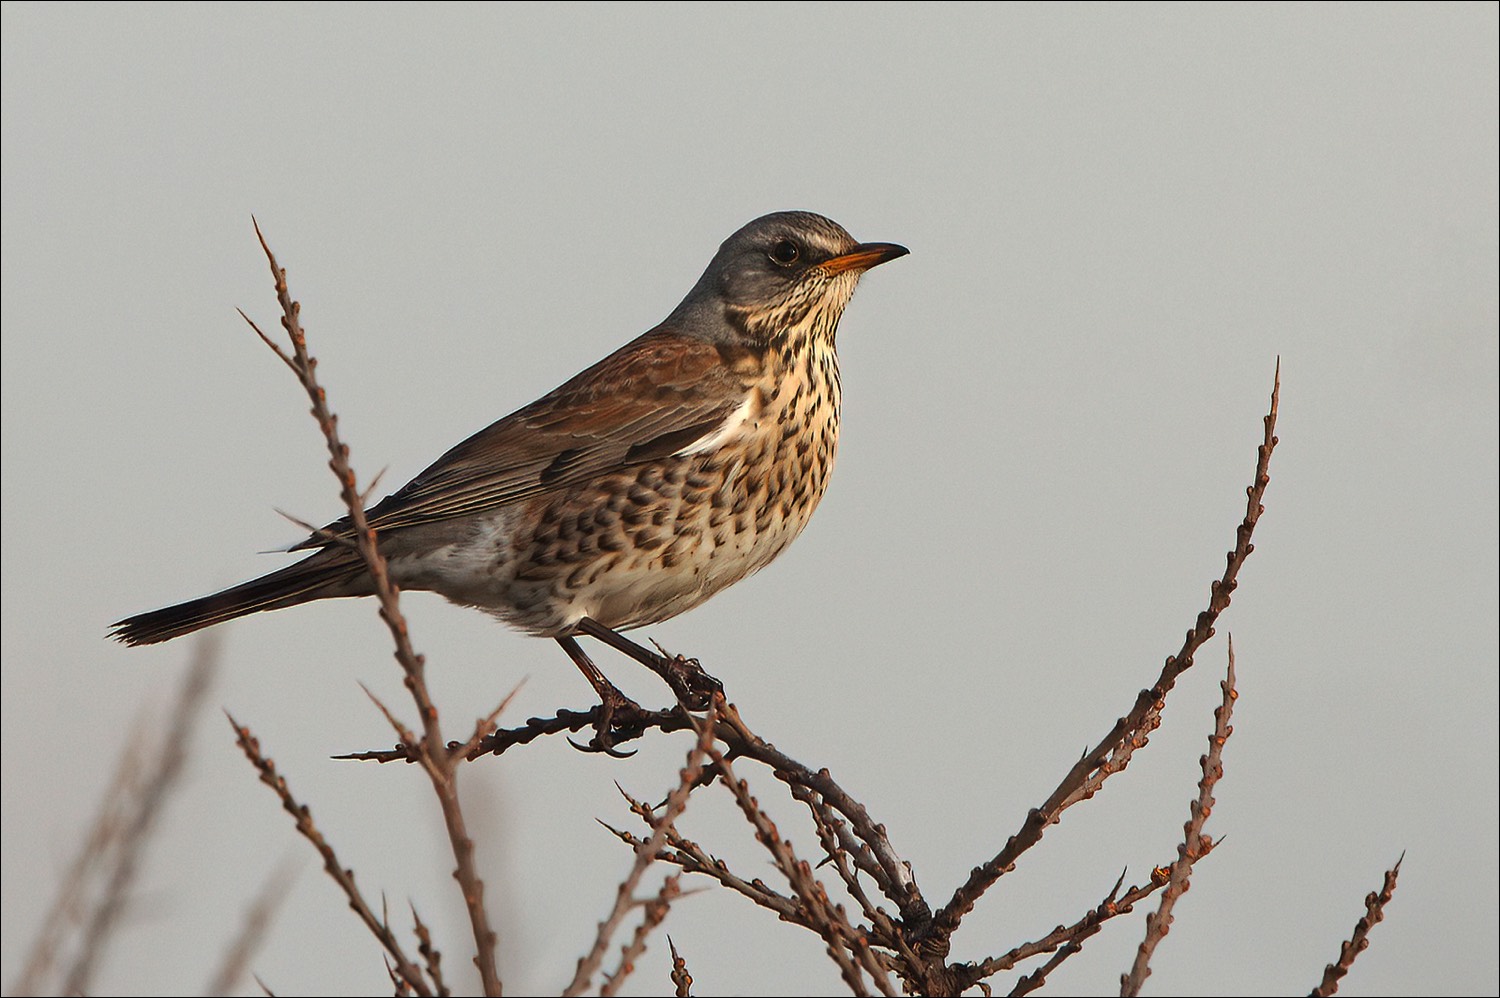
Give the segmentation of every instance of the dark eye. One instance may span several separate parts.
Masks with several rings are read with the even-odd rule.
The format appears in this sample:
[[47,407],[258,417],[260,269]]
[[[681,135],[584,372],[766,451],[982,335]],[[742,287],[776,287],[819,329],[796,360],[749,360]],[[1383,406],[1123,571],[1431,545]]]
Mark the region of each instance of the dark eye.
[[776,243],[769,252],[769,256],[772,261],[783,266],[788,266],[796,262],[800,256],[800,248],[794,241],[784,239]]

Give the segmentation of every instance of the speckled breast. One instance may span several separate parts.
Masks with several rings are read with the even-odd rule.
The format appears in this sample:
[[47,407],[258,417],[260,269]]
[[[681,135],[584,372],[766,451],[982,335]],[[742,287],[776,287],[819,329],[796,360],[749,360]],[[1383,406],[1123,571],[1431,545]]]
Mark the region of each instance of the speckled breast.
[[641,626],[673,617],[768,564],[801,532],[825,491],[836,456],[841,388],[833,349],[809,349],[804,341],[773,352],[763,370],[747,386],[746,404],[707,449],[688,449],[537,501],[536,528],[525,542],[517,537],[508,604],[494,611],[514,625],[539,633],[564,632],[585,615],[617,630]]

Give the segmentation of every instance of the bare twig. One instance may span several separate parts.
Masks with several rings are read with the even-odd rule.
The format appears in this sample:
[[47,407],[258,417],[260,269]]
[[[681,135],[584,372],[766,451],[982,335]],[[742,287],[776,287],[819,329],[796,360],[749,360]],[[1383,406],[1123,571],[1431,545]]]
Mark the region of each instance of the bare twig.
[[[810,866],[796,856],[791,844],[781,836],[775,824],[750,792],[747,783],[736,777],[726,754],[710,747],[709,754],[725,785],[729,789],[747,820],[756,830],[757,838],[771,855],[777,867],[787,879],[800,908],[807,918],[811,928],[824,938],[827,952],[838,966],[845,981],[856,995],[868,995],[861,971],[868,974],[883,994],[895,994],[894,989],[884,969],[871,954],[866,934],[850,924],[841,906],[831,902],[822,883],[813,876]],[[749,734],[736,712],[723,718],[742,737]]]
[[620,959],[614,971],[606,974],[600,990],[601,998],[611,998],[616,995],[635,968],[636,963],[644,952],[650,933],[656,929],[665,918],[671,904],[680,894],[679,883],[680,875],[675,874],[666,878],[656,896],[644,902],[644,915],[628,943],[623,947]]
[[1325,998],[1337,992],[1339,982],[1349,971],[1358,955],[1368,947],[1370,930],[1384,918],[1384,908],[1392,898],[1404,856],[1404,852],[1394,866],[1385,873],[1381,890],[1367,894],[1365,901],[1366,913],[1357,921],[1354,931],[1349,940],[1341,944],[1339,960],[1326,966],[1322,980],[1310,993],[1311,998]]
[[245,316],[256,334],[294,371],[312,403],[312,412],[324,436],[330,456],[329,466],[338,480],[354,542],[370,576],[380,608],[380,614],[394,641],[396,659],[405,673],[405,684],[416,705],[423,729],[420,757],[439,801],[455,860],[454,876],[460,885],[475,942],[475,961],[485,995],[499,995],[502,989],[495,958],[496,939],[484,901],[484,884],[477,871],[472,838],[468,835],[459,797],[457,769],[458,758],[451,757],[441,731],[438,712],[425,682],[425,660],[411,644],[407,623],[399,607],[398,590],[389,577],[386,562],[378,547],[377,537],[364,512],[364,499],[349,461],[349,449],[340,439],[336,419],[316,378],[316,360],[310,356],[300,318],[300,305],[290,295],[285,270],[280,267],[257,223],[256,232],[271,269],[282,314],[281,322],[292,346],[290,356]]
[[[977,964],[954,966],[957,990],[961,992],[990,976],[1012,969],[1025,959],[1069,948],[1069,957],[1080,950],[1082,942],[1099,931],[1107,920],[1133,912],[1135,905],[1167,884],[1169,876],[1169,867],[1153,868],[1151,879],[1120,894],[1123,874],[1100,904],[1070,925],[1060,926],[1033,941],[1018,946],[1000,956],[989,958]],[[1032,987],[1038,986],[1058,963],[1059,959],[1029,976],[1033,982]]]
[[[1082,950],[1082,940],[1087,936],[1080,936],[1065,943],[1038,969],[1021,977],[1007,994],[1012,998],[1019,998],[1035,991],[1044,985],[1048,976],[1062,963]],[[1088,935],[1098,931],[1099,925],[1094,925]]]
[[461,744],[450,743],[448,747],[452,765],[456,765],[458,761],[472,758],[482,744],[496,733],[496,721],[519,692],[524,683],[524,679],[516,685],[486,717],[476,720],[474,731],[466,742]]
[[826,768],[814,771],[781,752],[749,730],[731,704],[727,709],[724,725],[734,736],[725,740],[734,755],[751,758],[772,768],[777,778],[790,785],[798,785],[815,792],[830,806],[847,819],[855,835],[870,848],[878,867],[876,881],[885,895],[895,903],[909,926],[925,925],[930,913],[908,864],[901,860],[890,842],[885,827],[873,821],[865,807],[836,783]]
[[1151,972],[1149,964],[1156,947],[1170,930],[1175,902],[1190,886],[1189,880],[1194,862],[1212,848],[1212,841],[1202,832],[1215,803],[1213,790],[1222,775],[1222,751],[1233,730],[1229,722],[1237,698],[1232,637],[1228,643],[1228,664],[1226,678],[1221,684],[1224,699],[1214,713],[1215,727],[1209,738],[1209,751],[1200,758],[1201,775],[1198,796],[1190,805],[1190,817],[1184,826],[1184,842],[1178,846],[1179,855],[1171,867],[1166,888],[1162,893],[1157,912],[1147,915],[1145,936],[1139,947],[1132,967],[1121,979],[1122,996],[1137,996]]
[[392,978],[416,994],[426,996],[434,994],[421,970],[406,956],[400,943],[384,918],[376,915],[355,884],[354,872],[341,864],[333,848],[317,827],[308,808],[297,801],[271,759],[263,754],[258,741],[247,727],[240,726],[231,715],[230,721],[242,750],[259,772],[261,781],[271,787],[281,801],[283,809],[294,818],[298,832],[311,843],[323,859],[324,868],[344,893],[351,908],[385,949]]
[[[488,735],[466,753],[465,757],[471,760],[487,754],[499,755],[516,746],[527,744],[544,736],[576,732],[595,727],[599,719],[601,708],[597,707],[583,711],[559,709],[554,716],[545,718],[532,717],[519,727],[498,730]],[[694,729],[695,721],[678,706],[657,711],[643,711],[637,716],[642,730],[631,733],[612,732],[612,738],[616,745],[638,738],[647,730],[667,732]],[[343,760],[383,762],[416,762],[414,751],[404,743],[385,750],[371,750],[344,754],[334,757]]]
[[1146,744],[1148,734],[1160,723],[1161,710],[1178,677],[1192,666],[1194,653],[1214,634],[1214,624],[1230,602],[1239,571],[1254,548],[1250,538],[1264,509],[1262,502],[1269,480],[1269,462],[1278,441],[1275,432],[1279,403],[1279,360],[1268,411],[1264,421],[1264,437],[1258,451],[1253,483],[1247,489],[1247,510],[1237,530],[1235,548],[1228,553],[1225,573],[1211,584],[1209,606],[1199,614],[1194,628],[1189,630],[1178,653],[1168,658],[1154,686],[1140,692],[1133,707],[1092,750],[1079,759],[1045,803],[1030,812],[1020,829],[996,856],[977,868],[936,915],[923,943],[927,951],[946,955],[953,932],[978,900],[1001,876],[1012,869],[1019,856],[1039,842],[1046,828],[1057,821],[1066,808],[1093,795],[1106,777],[1125,768],[1134,750]]
[[804,787],[795,785],[790,788],[793,797],[807,805],[812,816],[825,856],[823,864],[831,864],[839,875],[847,891],[860,907],[871,926],[870,936],[875,944],[898,951],[902,959],[915,966],[920,957],[908,947],[903,933],[888,913],[870,899],[858,877],[858,870],[874,866],[867,847],[848,832],[846,824],[818,795]]
[[[714,858],[672,826],[667,829],[665,848],[656,858],[682,867],[685,871],[707,875],[775,913],[784,921],[816,931],[828,941],[830,935],[841,942],[841,947],[876,980],[883,993],[889,993],[889,982],[884,980],[887,962],[872,951],[866,930],[851,927],[841,908],[831,905],[823,886],[812,878],[809,865],[797,859],[753,797],[735,795],[757,831],[757,839],[770,850],[779,867],[793,885],[792,898],[778,893],[758,879],[748,881],[732,873],[723,861]],[[864,993],[853,964],[842,953],[834,957],[857,993]],[[631,809],[655,828],[653,809],[630,797]],[[646,841],[606,825],[612,833],[638,850]],[[723,755],[716,755],[716,766]]]
[[[712,856],[699,844],[685,837],[675,827],[668,830],[666,844],[669,848],[658,854],[658,860],[680,866],[684,871],[712,877],[725,887],[743,895],[755,903],[777,914],[781,920],[808,928],[813,927],[795,900],[773,890],[758,879],[747,881],[730,871],[724,861]],[[632,848],[638,848],[646,841],[627,832],[604,825],[609,831]]]
[[[705,720],[680,772],[678,783],[669,794],[660,815],[651,815],[646,819],[653,829],[651,836],[636,843],[634,860],[630,870],[617,888],[615,903],[609,915],[599,924],[595,939],[588,953],[580,959],[573,978],[563,992],[564,996],[579,995],[586,989],[599,967],[611,939],[634,902],[634,893],[646,869],[657,859],[663,845],[667,840],[673,823],[686,806],[688,796],[696,784],[714,735],[716,710]],[[665,915],[665,906],[660,913]]]

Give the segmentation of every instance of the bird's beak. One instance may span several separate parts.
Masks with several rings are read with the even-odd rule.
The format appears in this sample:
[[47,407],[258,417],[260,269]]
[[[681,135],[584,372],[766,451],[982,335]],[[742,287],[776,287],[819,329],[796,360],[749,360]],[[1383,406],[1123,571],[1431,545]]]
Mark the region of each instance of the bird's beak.
[[908,254],[909,250],[903,246],[891,243],[873,242],[859,244],[850,252],[831,258],[820,265],[821,269],[831,274],[836,274],[852,271],[857,273],[862,272],[880,264]]

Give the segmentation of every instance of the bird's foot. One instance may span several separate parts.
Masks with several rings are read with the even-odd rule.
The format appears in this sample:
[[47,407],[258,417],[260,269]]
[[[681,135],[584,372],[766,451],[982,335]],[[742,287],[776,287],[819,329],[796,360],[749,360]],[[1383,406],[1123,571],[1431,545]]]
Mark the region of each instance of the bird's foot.
[[680,655],[670,656],[663,655],[661,674],[679,701],[689,710],[699,711],[708,709],[715,695],[722,695],[724,691],[722,683],[704,670],[698,660]]
[[613,758],[622,759],[635,755],[635,750],[621,750],[616,747],[616,742],[637,738],[644,732],[646,712],[638,703],[626,696],[617,689],[610,687],[595,710],[594,735],[586,745],[568,738],[569,743],[580,751],[605,754]]

